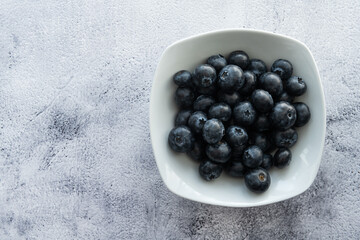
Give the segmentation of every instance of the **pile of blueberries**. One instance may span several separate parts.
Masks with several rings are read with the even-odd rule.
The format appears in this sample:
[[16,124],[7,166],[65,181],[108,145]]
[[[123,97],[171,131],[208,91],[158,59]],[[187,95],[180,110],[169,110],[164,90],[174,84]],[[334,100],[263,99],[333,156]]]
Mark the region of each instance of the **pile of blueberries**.
[[310,109],[304,102],[294,102],[294,98],[305,93],[308,87],[302,78],[293,75],[293,66],[289,61],[282,59],[276,60],[272,65],[269,73],[265,63],[259,59],[252,59],[243,51],[238,50],[231,53],[227,59],[220,54],[209,57],[207,63],[197,66],[192,74],[188,71],[184,70],[177,72],[172,79],[178,87],[175,94],[175,101],[180,109],[175,120],[175,126],[169,133],[168,142],[171,149],[177,152],[184,152],[194,160],[200,163],[199,170],[200,176],[208,181],[218,178],[224,169],[231,177],[244,177],[246,186],[252,191],[258,193],[266,191],[270,187],[271,179],[268,171],[274,166],[282,169],[290,163],[292,156],[290,149],[297,141],[298,135],[295,127],[303,127],[310,120]]

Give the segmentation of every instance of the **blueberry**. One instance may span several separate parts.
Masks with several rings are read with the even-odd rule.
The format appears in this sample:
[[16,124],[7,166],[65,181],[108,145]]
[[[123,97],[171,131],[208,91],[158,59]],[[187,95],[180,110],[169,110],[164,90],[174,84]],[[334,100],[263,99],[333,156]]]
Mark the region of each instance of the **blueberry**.
[[216,86],[212,85],[212,86],[205,88],[197,88],[197,92],[200,94],[210,96],[214,96],[216,94],[217,90]]
[[206,64],[201,64],[203,65],[200,65],[195,68],[194,73],[192,77],[194,85],[199,88],[207,88],[215,84],[216,80],[216,72],[215,68],[210,65]]
[[293,126],[295,122],[297,117],[296,112],[294,106],[287,102],[282,101],[277,103],[276,103],[270,114],[270,119],[274,127],[281,130],[285,130]]
[[238,50],[231,53],[230,54],[228,58],[228,63],[231,64],[239,66],[241,69],[245,69],[248,65],[250,61],[249,58],[249,57],[244,51]]
[[258,89],[254,91],[251,96],[251,101],[253,105],[256,110],[262,113],[266,113],[270,111],[273,107],[274,103],[272,96],[266,91],[261,89]]
[[256,119],[256,112],[254,108],[250,102],[246,101],[242,102],[241,102],[236,105],[235,106],[233,110],[233,116],[236,122],[242,126],[250,126]]
[[175,93],[175,99],[176,103],[180,108],[184,108],[191,107],[193,103],[195,97],[194,93],[190,88],[182,87],[178,87]]
[[238,92],[228,93],[221,91],[219,91],[217,95],[217,98],[219,102],[224,102],[231,106],[233,106],[239,102],[242,101],[242,98]]
[[264,152],[268,150],[270,148],[271,144],[270,140],[267,134],[265,133],[261,133],[255,132],[251,134],[251,142],[252,144],[257,146]]
[[247,66],[247,70],[251,71],[252,72],[257,76],[255,77],[259,77],[266,72],[267,72],[267,68],[265,63],[262,60],[258,59],[251,59],[248,68]]
[[226,61],[225,57],[220,54],[216,55],[214,55],[208,58],[206,63],[214,67],[217,72],[220,72],[222,68],[226,66],[227,65],[227,61]]
[[241,89],[239,89],[239,93],[244,96],[249,96],[255,90],[257,83],[257,78],[253,72],[249,71],[245,71],[244,74],[245,83]]
[[233,162],[228,162],[228,163],[225,169],[228,174],[233,177],[243,177],[245,175],[246,169],[242,163],[238,161],[231,161]]
[[213,97],[204,95],[199,95],[201,96],[197,97],[195,101],[194,100],[193,109],[196,111],[200,111],[207,112],[211,105],[213,105],[215,103],[215,99]]
[[193,149],[195,139],[191,131],[188,127],[184,126],[180,126],[172,129],[169,134],[168,138],[168,142],[171,149],[177,152],[187,152]]
[[302,78],[296,76],[292,76],[292,77],[286,80],[286,91],[291,95],[296,96],[300,96],[306,92],[307,88],[307,86],[305,82]]
[[214,103],[210,108],[208,112],[209,118],[215,118],[225,122],[229,120],[231,117],[231,108],[228,104],[224,103]]
[[260,115],[259,115],[253,124],[253,129],[259,132],[262,132],[270,130],[271,124],[271,123],[267,115],[266,114],[262,114]]
[[273,164],[273,158],[271,154],[264,154],[263,161],[260,167],[266,169],[266,170],[270,170],[272,168]]
[[269,187],[271,183],[271,179],[269,174],[266,169],[258,168],[250,171],[246,173],[245,178],[245,183],[248,189],[253,192],[256,193],[261,193],[266,191]]
[[231,148],[229,144],[228,146],[228,143],[224,141],[220,141],[220,142],[214,144],[210,144],[206,146],[206,154],[209,159],[215,162],[221,163],[225,163],[226,162],[230,159],[231,155]]
[[294,125],[296,127],[301,127],[305,125],[310,119],[311,118],[311,114],[309,108],[305,103],[301,102],[298,102],[293,104],[293,107],[294,105],[296,111],[297,117],[296,121]]
[[181,70],[174,75],[173,80],[175,84],[181,87],[192,87],[192,77],[190,72],[185,70]]
[[223,124],[220,120],[216,119],[209,119],[205,124],[203,128],[202,134],[203,138],[206,142],[210,144],[214,144],[220,141],[225,134],[225,129]]
[[221,175],[223,169],[221,165],[217,163],[215,163],[209,160],[205,160],[207,161],[202,162],[199,167],[199,173],[202,178],[207,181],[209,181],[213,180],[217,178]]
[[281,131],[275,131],[273,134],[273,140],[276,146],[279,147],[285,147],[289,148],[293,146],[297,142],[298,136],[298,135],[295,129],[291,128],[289,128],[289,129]]
[[249,168],[255,168],[260,166],[263,160],[263,151],[257,146],[253,145],[246,148],[243,153],[242,162],[244,165],[245,166]]
[[194,146],[193,149],[187,152],[187,155],[192,159],[197,162],[201,162],[203,159],[205,155],[205,147],[203,141],[199,140],[197,140],[194,142]]
[[275,100],[280,101],[285,101],[291,103],[294,101],[294,96],[289,95],[286,91],[283,91],[281,95]]
[[229,144],[233,147],[239,147],[243,146],[247,143],[248,139],[248,135],[246,131],[242,128],[238,126],[231,126],[227,128],[226,133],[226,139]]
[[267,91],[271,94],[273,98],[276,98],[278,96],[280,96],[283,91],[283,84],[281,79],[277,74],[269,72],[262,74],[259,80],[260,86],[263,89]]
[[218,79],[218,85],[220,89],[226,92],[230,93],[236,91],[241,88],[244,84],[245,81],[243,72],[241,68],[235,65],[227,65],[220,71]]
[[282,168],[286,167],[290,163],[292,156],[291,151],[287,148],[279,148],[275,154],[274,157],[274,166],[279,167],[277,168]]
[[189,118],[192,113],[192,111],[190,110],[180,110],[177,114],[175,120],[175,126],[186,125],[187,125],[188,121]]
[[281,79],[285,80],[291,77],[293,71],[293,67],[291,63],[287,60],[282,59],[278,59],[272,64],[271,68],[271,72],[275,73],[280,76]]
[[192,113],[188,120],[188,125],[194,133],[198,134],[201,133],[204,126],[207,120],[207,118],[206,114],[200,111],[195,111],[197,112]]

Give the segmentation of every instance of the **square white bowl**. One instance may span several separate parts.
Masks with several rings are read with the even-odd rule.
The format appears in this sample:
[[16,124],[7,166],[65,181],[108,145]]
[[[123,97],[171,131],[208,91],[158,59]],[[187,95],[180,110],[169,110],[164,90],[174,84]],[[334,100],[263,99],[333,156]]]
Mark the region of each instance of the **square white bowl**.
[[[150,131],[153,150],[158,168],[161,176],[168,189],[179,196],[195,201],[209,204],[234,207],[245,207],[265,205],[291,198],[303,192],[310,187],[316,177],[321,160],[324,143],[326,123],[325,104],[322,86],[318,70],[312,54],[306,45],[297,40],[285,36],[263,31],[242,29],[231,29],[211,32],[190,37],[176,42],[166,48],[157,67],[151,93],[150,108]],[[179,154],[172,151],[168,145],[168,133],[174,126],[174,120],[178,109],[174,102],[174,95],[176,88],[171,77],[179,70],[188,70],[192,72],[197,65],[206,62],[207,57],[219,53],[225,56],[235,50],[244,50],[252,58],[262,59],[267,65],[268,69],[275,60],[281,58],[289,60],[293,64],[294,70],[293,74],[302,77],[307,83],[307,92],[295,100],[305,102],[309,107],[312,115],[308,124],[298,130],[299,138],[295,146],[291,148],[292,154],[292,160],[289,166],[281,170],[275,168],[270,171],[271,179],[271,186],[264,194],[254,194],[247,189],[243,179],[231,178],[224,173],[216,180],[207,182],[201,178],[198,172],[198,164],[194,162],[185,154]]]

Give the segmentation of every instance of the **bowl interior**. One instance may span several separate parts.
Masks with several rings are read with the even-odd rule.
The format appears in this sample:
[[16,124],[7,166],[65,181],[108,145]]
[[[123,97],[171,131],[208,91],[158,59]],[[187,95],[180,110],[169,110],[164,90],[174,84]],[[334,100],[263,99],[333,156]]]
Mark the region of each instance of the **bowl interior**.
[[[313,58],[307,47],[299,41],[279,35],[260,31],[248,30],[224,30],[200,35],[176,42],[165,50],[156,71],[152,89],[150,108],[150,127],[153,150],[161,176],[169,189],[182,197],[201,202],[218,205],[243,207],[261,205],[283,200],[297,195],[306,190],[312,183],[317,173],[321,159],[324,142],[325,130],[325,109],[323,92],[317,68]],[[284,58],[292,62],[294,69],[294,74],[303,77],[307,84],[308,88],[307,92],[296,100],[305,102],[310,107],[312,118],[306,126],[298,129],[299,138],[297,144],[291,148],[293,156],[291,164],[283,170],[276,169],[270,170],[271,180],[271,185],[267,192],[259,195],[254,194],[247,190],[243,180],[228,177],[224,172],[221,177],[212,182],[207,182],[201,179],[198,172],[198,164],[194,162],[185,154],[174,153],[168,146],[167,140],[169,131],[174,127],[174,119],[178,109],[173,100],[176,87],[172,80],[172,76],[178,71],[183,69],[193,71],[196,65],[204,63],[209,56],[220,53],[226,57],[234,50],[245,50],[251,58],[258,58],[264,61],[269,69],[275,59]]]

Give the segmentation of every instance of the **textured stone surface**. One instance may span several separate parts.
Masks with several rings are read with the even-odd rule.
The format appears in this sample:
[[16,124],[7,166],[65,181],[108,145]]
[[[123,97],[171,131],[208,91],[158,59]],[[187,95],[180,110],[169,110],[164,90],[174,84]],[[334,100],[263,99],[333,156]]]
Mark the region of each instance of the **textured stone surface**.
[[[2,0],[0,4],[0,239],[294,239],[358,239],[360,232],[360,194],[359,190],[360,172],[360,46],[360,1],[340,1],[271,1],[180,1],[90,1]],[[149,95],[156,64],[164,48],[176,40],[203,32],[230,27],[262,29],[295,37],[308,45],[317,61],[325,91],[327,110],[327,125],[326,144],[320,170],[314,183],[308,191],[296,198],[268,206],[244,209],[224,208],[201,204],[182,199],[169,192],[162,182],[155,164],[149,139],[148,115]]]

